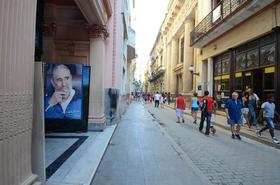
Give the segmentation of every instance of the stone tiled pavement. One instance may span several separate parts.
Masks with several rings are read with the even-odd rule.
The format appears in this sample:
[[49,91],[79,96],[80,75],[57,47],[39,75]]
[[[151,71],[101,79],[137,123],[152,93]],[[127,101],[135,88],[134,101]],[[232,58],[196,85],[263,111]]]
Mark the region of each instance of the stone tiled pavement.
[[198,168],[204,173],[213,184],[220,185],[229,185],[233,184],[240,185],[271,185],[280,184],[280,150],[271,147],[243,137],[241,141],[231,139],[229,132],[223,129],[217,128],[217,134],[208,137],[198,131],[198,125],[193,124],[190,116],[186,115],[186,124],[177,124],[176,121],[175,111],[168,108],[154,108],[152,104],[146,105],[145,106],[155,117],[166,131],[184,151]]
[[[262,132],[262,137],[258,137],[256,134],[254,129],[250,129],[246,126],[248,125],[244,125],[241,130],[241,135],[243,135],[247,137],[257,141],[276,148],[280,149],[280,145],[279,145],[272,143],[272,140],[270,135],[268,131]],[[229,126],[227,124],[226,117],[222,115],[217,114],[213,114],[212,119],[213,124],[223,128],[229,130]],[[280,139],[280,130],[275,130],[274,132],[276,137]],[[174,104],[171,103],[170,105],[165,104],[165,107],[173,109],[174,108]],[[188,108],[187,107],[186,112],[189,116],[191,113],[190,109]],[[198,113],[198,117],[200,118],[200,113]],[[263,126],[258,126],[258,128],[262,127]],[[151,105],[150,103],[149,105]]]
[[177,145],[172,144],[171,139],[166,136],[156,121],[140,103],[132,103],[128,108],[126,113],[119,124],[114,134],[105,154],[95,175],[92,185],[189,185],[211,184],[207,177],[192,164],[189,158],[187,162],[185,157],[181,156]]

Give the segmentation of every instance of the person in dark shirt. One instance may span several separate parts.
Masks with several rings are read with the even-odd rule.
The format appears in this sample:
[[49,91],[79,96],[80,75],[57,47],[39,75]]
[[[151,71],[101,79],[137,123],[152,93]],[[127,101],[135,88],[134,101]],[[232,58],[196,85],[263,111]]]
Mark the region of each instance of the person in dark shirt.
[[200,102],[201,106],[201,119],[199,129],[200,132],[202,132],[204,125],[204,124],[205,118],[207,123],[206,128],[205,135],[209,136],[211,124],[211,119],[213,111],[214,102],[212,97],[209,96],[209,91],[205,91],[204,94],[204,96],[202,97]]

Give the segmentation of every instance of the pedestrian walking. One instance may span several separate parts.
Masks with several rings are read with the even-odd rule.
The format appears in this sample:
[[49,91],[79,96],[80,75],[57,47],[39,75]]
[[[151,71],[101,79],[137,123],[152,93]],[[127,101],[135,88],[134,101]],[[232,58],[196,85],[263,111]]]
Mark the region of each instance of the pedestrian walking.
[[171,93],[169,91],[167,94],[167,99],[168,105],[170,105],[171,99]]
[[243,124],[247,124],[249,129],[251,128],[251,125],[249,119],[249,110],[248,106],[249,102],[249,93],[245,91],[246,92],[243,92],[242,98],[243,108],[241,109],[242,115],[242,120]]
[[199,100],[197,96],[199,95],[195,92],[193,95],[191,102],[191,114],[194,120],[193,123],[196,124],[197,122],[197,113],[199,109]]
[[261,116],[263,115],[264,120],[266,123],[266,124],[261,130],[257,131],[256,132],[258,136],[261,136],[261,133],[266,130],[269,129],[269,130],[272,140],[273,143],[279,144],[279,140],[275,137],[274,132],[274,127],[275,129],[274,122],[274,117],[275,113],[279,118],[279,114],[275,111],[274,96],[273,98],[272,96],[268,98],[268,101],[264,102],[261,106],[261,108],[259,116]]
[[250,121],[250,126],[253,127],[251,126],[255,127],[256,131],[257,129],[257,124],[256,126],[257,122],[256,117],[257,99],[257,96],[253,91],[252,89],[248,89],[249,97],[248,107],[249,111]]
[[156,92],[155,96],[154,94],[155,107],[158,108],[159,106],[160,98],[161,100],[161,94],[160,96],[159,92]]
[[200,102],[201,106],[201,119],[199,129],[200,132],[202,132],[204,125],[204,124],[205,118],[207,123],[206,128],[205,135],[209,135],[211,124],[211,118],[213,110],[213,98],[209,96],[209,91],[205,91],[203,96]]
[[185,102],[184,98],[180,93],[179,95],[176,99],[175,103],[176,109],[176,114],[178,121],[177,119],[177,123],[180,123],[180,119],[182,119],[183,124],[185,121],[183,115],[185,108]]
[[[238,99],[238,95],[239,96],[237,92],[233,92],[232,94],[232,98],[227,100],[225,106],[226,113],[227,117],[227,121],[230,126],[232,135],[232,138],[235,139],[235,137],[240,140],[241,140],[240,133],[240,131],[242,123],[242,116],[241,110],[243,107],[242,101]],[[236,125],[236,129],[235,127]]]

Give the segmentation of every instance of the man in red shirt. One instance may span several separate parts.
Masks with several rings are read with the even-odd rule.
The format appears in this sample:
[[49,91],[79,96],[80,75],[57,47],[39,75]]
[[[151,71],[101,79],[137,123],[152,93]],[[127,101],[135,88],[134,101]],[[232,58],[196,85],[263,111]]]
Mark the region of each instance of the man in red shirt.
[[205,91],[204,93],[204,97],[202,97],[201,102],[201,119],[199,129],[199,130],[201,133],[204,126],[204,122],[206,118],[207,124],[205,134],[205,135],[209,135],[211,123],[211,117],[213,110],[214,103],[213,98],[209,96],[209,91]]
[[185,102],[184,98],[180,93],[179,95],[176,99],[176,115],[178,119],[177,123],[180,123],[180,119],[181,117],[183,124],[184,122],[183,113],[185,109]]

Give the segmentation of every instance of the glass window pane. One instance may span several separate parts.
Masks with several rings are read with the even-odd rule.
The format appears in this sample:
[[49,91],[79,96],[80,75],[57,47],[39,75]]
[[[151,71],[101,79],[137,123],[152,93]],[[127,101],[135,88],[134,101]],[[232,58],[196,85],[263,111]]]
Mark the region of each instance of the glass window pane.
[[251,68],[258,67],[259,65],[259,58],[258,49],[254,49],[256,50],[252,50],[247,52],[247,68]]
[[230,89],[230,85],[229,85],[230,83],[229,79],[225,79],[227,80],[222,80],[221,85],[221,90],[224,91],[229,91]]
[[275,45],[274,43],[272,44],[261,47],[260,52],[261,55],[260,60],[261,65],[266,65],[273,64],[275,61]]
[[221,74],[221,62],[216,62],[215,65],[215,74]]
[[236,71],[238,71],[242,70],[246,68],[246,57],[245,53],[241,53],[243,54],[236,55]]
[[273,90],[274,88],[274,73],[265,73],[264,76],[264,89],[267,90]]
[[243,89],[242,86],[242,79],[244,78],[240,77],[239,78],[235,78],[235,88],[233,89],[240,91]]
[[223,74],[228,73],[230,73],[230,59],[228,58],[229,59],[224,59],[222,62],[222,72]]
[[260,40],[262,46],[263,45],[276,41],[275,40],[275,35],[273,34],[269,34],[271,35],[266,36]]
[[218,92],[221,91],[221,81],[220,80],[216,80],[215,83],[215,89],[214,90]]

